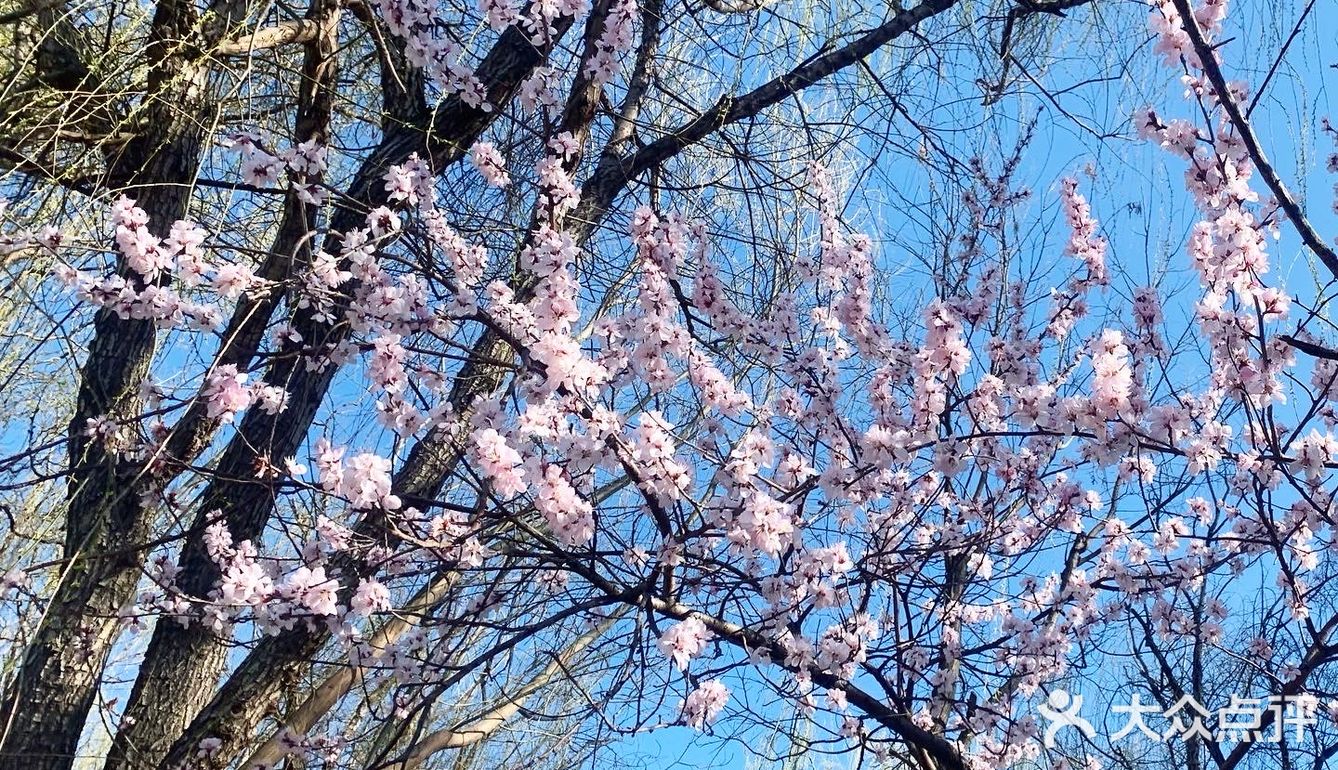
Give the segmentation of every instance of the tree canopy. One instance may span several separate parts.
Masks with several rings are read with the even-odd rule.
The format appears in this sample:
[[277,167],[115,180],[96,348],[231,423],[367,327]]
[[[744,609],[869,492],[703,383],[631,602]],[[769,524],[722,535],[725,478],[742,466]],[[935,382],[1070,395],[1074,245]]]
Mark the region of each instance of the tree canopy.
[[731,741],[759,763],[946,770],[1324,767],[1338,752],[1338,596],[1335,592],[1338,338],[1326,308],[1338,271],[1327,176],[1338,172],[1325,106],[1329,11],[1315,4],[1169,0],[926,0],[865,5],[821,0],[306,0],[9,0],[0,9],[0,259],[9,288],[0,299],[0,574],[0,769],[620,767],[657,733],[706,754]]

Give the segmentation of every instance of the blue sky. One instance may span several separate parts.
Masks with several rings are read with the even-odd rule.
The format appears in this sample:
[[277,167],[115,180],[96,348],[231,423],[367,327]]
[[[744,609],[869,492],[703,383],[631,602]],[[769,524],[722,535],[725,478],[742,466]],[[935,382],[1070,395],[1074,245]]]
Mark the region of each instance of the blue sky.
[[[1133,109],[1145,103],[1179,105],[1179,86],[1171,73],[1155,64],[1143,30],[1144,10],[1130,3],[1110,7],[1102,29],[1068,41],[1052,53],[1059,60],[1036,78],[1051,88],[1053,99],[1031,93],[982,107],[974,75],[949,68],[938,82],[924,84],[925,97],[907,99],[907,110],[959,157],[1009,151],[1022,125],[1035,117],[1038,132],[1017,175],[1035,194],[1021,218],[1050,228],[1035,235],[1036,261],[1062,260],[1063,228],[1056,220],[1056,182],[1063,174],[1077,175],[1111,244],[1110,262],[1115,276],[1111,291],[1126,294],[1134,287],[1154,281],[1190,300],[1197,286],[1180,244],[1195,214],[1180,186],[1181,161],[1133,139],[1128,118]],[[1291,189],[1305,200],[1308,215],[1321,233],[1338,232],[1331,206],[1333,180],[1323,169],[1323,158],[1332,150],[1328,138],[1316,134],[1338,72],[1331,66],[1338,35],[1338,7],[1318,2],[1304,33],[1295,40],[1253,115],[1256,131]],[[894,278],[886,299],[891,306],[918,304],[925,276],[910,256],[933,224],[933,213],[916,212],[907,202],[927,202],[933,194],[930,177],[912,160],[887,156],[854,197],[847,218],[878,240],[880,265]],[[743,768],[751,755],[740,742],[702,736],[684,728],[670,728],[629,739],[599,760],[602,767],[695,768]],[[1226,71],[1259,84],[1305,3],[1293,0],[1277,3],[1253,0],[1234,5]],[[363,395],[359,374],[344,375],[321,416],[335,421],[341,437],[359,436],[352,450],[376,448],[387,440],[362,422],[335,419]],[[1311,264],[1291,230],[1284,227],[1283,240],[1272,249],[1274,271],[1297,293],[1312,280]],[[190,347],[165,351],[158,371],[200,371],[210,350]],[[9,451],[24,442],[23,425],[11,421],[0,433],[0,450]],[[1084,23],[1088,11],[1074,11],[1055,39],[1061,44]],[[870,62],[875,71],[890,71],[896,57],[880,54]],[[1113,48],[1102,43],[1113,29],[1128,29],[1128,37]],[[910,139],[917,131],[899,116],[891,122]],[[821,105],[823,92],[819,88],[804,96],[807,103]],[[1170,306],[1167,315],[1186,314],[1187,306]],[[1096,169],[1095,182],[1083,173],[1089,163]],[[854,145],[852,155],[869,148]],[[862,119],[858,106],[850,114]]]
[[[1182,183],[1184,162],[1135,138],[1129,121],[1134,108],[1151,103],[1166,117],[1193,117],[1175,73],[1162,67],[1152,54],[1144,7],[1133,3],[1106,5],[1101,29],[1080,32],[1091,19],[1085,10],[1071,12],[1049,53],[1057,61],[1037,78],[1052,93],[1047,98],[1027,83],[1022,96],[1013,95],[982,108],[979,87],[959,70],[944,69],[942,81],[927,85],[931,109],[917,113],[911,99],[907,106],[919,123],[937,128],[945,148],[959,156],[1008,152],[1026,122],[1037,120],[1036,135],[1016,176],[1034,195],[1019,218],[1050,226],[1034,242],[1043,246],[1031,259],[1063,263],[1064,226],[1057,218],[1057,182],[1061,176],[1076,176],[1111,244],[1112,293],[1127,300],[1133,289],[1153,282],[1175,297],[1166,307],[1169,328],[1185,328],[1199,284],[1183,250],[1184,236],[1197,216]],[[1335,53],[1338,49],[1338,6],[1316,3],[1301,33],[1292,40],[1251,115],[1254,128],[1274,164],[1320,234],[1338,235],[1338,219],[1333,215],[1333,178],[1323,167],[1333,143],[1318,131],[1336,82]],[[906,255],[924,236],[928,215],[917,214],[905,201],[927,201],[934,193],[921,165],[904,157],[885,157],[864,187],[854,193],[846,218],[879,241],[882,268],[902,278],[888,300],[916,306],[924,272]],[[1304,10],[1305,2],[1268,3],[1257,1],[1232,3],[1223,66],[1228,78],[1247,80],[1257,90]],[[733,741],[702,736],[677,728],[626,740],[626,756],[643,758],[647,767],[745,767],[751,754]],[[1291,229],[1284,225],[1281,240],[1270,247],[1273,276],[1300,298],[1314,297],[1314,264]],[[1269,577],[1246,574],[1224,598],[1247,604]],[[1105,702],[1100,691],[1090,692],[1084,714],[1096,721]],[[815,759],[810,766],[845,766],[854,757]],[[878,55],[870,62],[876,71],[893,65],[893,57]],[[622,752],[616,751],[600,766],[621,767]],[[1113,29],[1129,31],[1119,44],[1107,44]],[[903,118],[892,123],[909,136],[916,132]],[[1256,179],[1255,189],[1267,198],[1268,190]],[[1122,326],[1128,316],[1106,320]],[[1128,308],[1113,296],[1110,305]],[[1061,265],[1056,284],[1069,268]]]

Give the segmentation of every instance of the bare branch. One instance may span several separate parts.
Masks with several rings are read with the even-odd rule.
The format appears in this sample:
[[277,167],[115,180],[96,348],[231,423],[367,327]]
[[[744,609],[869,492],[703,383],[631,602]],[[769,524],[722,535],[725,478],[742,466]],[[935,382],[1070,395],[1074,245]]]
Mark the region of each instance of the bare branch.
[[322,31],[320,23],[309,18],[286,21],[276,25],[257,29],[240,37],[223,40],[213,47],[214,53],[225,56],[238,55],[246,55],[266,49],[288,44],[310,42]]
[[1218,62],[1214,49],[1206,40],[1194,14],[1194,10],[1188,0],[1173,0],[1185,30],[1219,101],[1239,135],[1251,159],[1282,209],[1296,228],[1306,246],[1317,256],[1334,277],[1338,279],[1338,255],[1316,231],[1268,159],[1248,119],[1241,111],[1232,94]]

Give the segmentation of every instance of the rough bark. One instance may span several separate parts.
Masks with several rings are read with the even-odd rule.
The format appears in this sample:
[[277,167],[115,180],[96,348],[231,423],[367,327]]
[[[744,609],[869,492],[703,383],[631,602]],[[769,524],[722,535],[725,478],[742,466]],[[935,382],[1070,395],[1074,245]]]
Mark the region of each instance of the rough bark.
[[[151,513],[141,496],[151,482],[142,467],[126,462],[83,434],[87,420],[101,415],[128,420],[141,410],[137,392],[155,353],[156,331],[152,321],[125,319],[105,309],[97,314],[87,359],[82,368],[76,409],[69,426],[69,495],[64,550],[66,565],[51,603],[5,693],[3,738],[0,742],[0,769],[67,769],[73,762],[76,746],[118,627],[117,613],[130,596],[140,575],[140,547],[147,537]],[[150,217],[149,228],[160,236],[187,211],[190,186],[198,168],[208,103],[199,62],[185,44],[194,29],[196,13],[190,4],[165,0],[156,7],[148,54],[155,65],[150,75],[146,128],[109,158],[108,188],[134,197]],[[120,273],[137,280],[122,263]]]
[[[184,629],[172,622],[157,624],[133,688],[121,729],[116,733],[104,767],[108,770],[154,766],[211,695],[225,663],[220,653],[192,659],[206,645],[173,643],[179,636],[211,635],[201,624]],[[302,86],[295,124],[295,140],[328,142],[337,73],[335,56],[340,5],[332,0],[317,0],[310,5],[304,22],[318,30],[305,45]],[[224,346],[216,358],[215,366],[234,364],[246,370],[259,349],[267,325],[281,297],[276,290],[249,295],[239,303],[224,339]],[[295,261],[309,260],[308,235],[315,226],[316,209],[291,192],[286,196],[283,217],[272,248],[258,273],[271,282],[287,278]],[[167,457],[181,466],[204,450],[220,422],[207,418],[202,401],[191,407],[167,440]],[[187,555],[183,560],[181,588],[193,596],[205,596],[215,573],[199,567],[199,561],[211,565],[196,536],[187,540]]]
[[[218,511],[235,540],[255,539],[263,530],[274,508],[274,489],[252,473],[258,456],[281,458],[293,455],[305,437],[338,369],[332,366],[313,372],[293,356],[271,365],[264,379],[283,386],[290,393],[289,408],[277,416],[254,410],[248,413],[218,462],[215,479],[204,492],[179,564],[182,591],[202,597],[215,585],[220,574],[199,539],[206,519]],[[231,646],[201,625],[161,624],[156,628],[136,690],[137,725],[148,721],[157,726],[149,730],[136,728],[136,766],[153,766],[170,744],[211,699]],[[438,170],[458,161],[498,114],[498,110],[482,111],[453,98],[431,116],[421,115],[418,123],[391,127],[381,145],[362,165],[346,196],[350,201],[337,210],[330,227],[337,234],[360,225],[363,211],[385,202],[385,192],[380,182],[386,169],[416,153],[430,158]],[[549,51],[532,46],[519,31],[505,33],[478,69],[493,104],[507,104],[525,78],[544,61]],[[328,326],[318,321],[313,310],[298,314],[293,324],[303,339],[318,347],[338,345],[348,334],[347,325]],[[253,726],[258,719],[284,689],[279,687],[256,701],[259,708],[238,715]],[[199,738],[176,740],[187,755]],[[175,746],[165,761],[168,766],[180,760]],[[273,672],[282,683],[293,681],[278,667]],[[327,247],[337,251],[337,235],[332,235]],[[415,493],[434,495],[435,487]]]

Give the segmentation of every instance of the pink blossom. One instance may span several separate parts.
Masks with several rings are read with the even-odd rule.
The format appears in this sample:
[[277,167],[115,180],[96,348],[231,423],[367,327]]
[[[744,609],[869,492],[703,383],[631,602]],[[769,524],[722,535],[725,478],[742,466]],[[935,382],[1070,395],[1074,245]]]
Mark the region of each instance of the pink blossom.
[[714,635],[699,618],[694,616],[673,625],[662,634],[658,643],[661,652],[667,657],[671,658],[680,670],[686,670],[689,661],[703,651]]
[[705,725],[713,723],[728,702],[729,690],[717,678],[702,683],[690,693],[680,706],[682,717],[686,724],[697,729],[702,729]]
[[492,143],[484,141],[478,141],[472,146],[469,153],[469,159],[490,186],[502,188],[510,184],[510,177],[505,168],[505,159]]
[[163,272],[171,273],[175,267],[174,252],[148,231],[148,215],[144,210],[137,207],[133,199],[122,195],[112,206],[112,216],[116,229],[115,237],[118,248],[130,269],[148,281],[156,280]]
[[245,184],[260,187],[272,187],[278,184],[280,176],[283,172],[285,164],[281,159],[259,150],[253,150],[243,160],[241,172],[242,179]]
[[11,568],[4,573],[0,578],[0,597],[4,597],[16,590],[27,590],[31,585],[31,577],[25,570],[18,568]]
[[506,439],[493,427],[475,431],[472,436],[473,453],[483,475],[492,482],[492,492],[503,499],[509,499],[526,491],[525,475],[520,454],[507,443]]
[[225,264],[217,267],[214,277],[211,282],[213,288],[222,296],[233,299],[257,285],[258,280],[249,267],[237,264]]
[[337,494],[342,489],[344,474],[343,457],[346,450],[342,447],[336,447],[323,437],[317,440],[315,447],[316,454],[315,463],[322,488],[329,492]]
[[225,422],[231,422],[235,414],[249,407],[254,397],[253,390],[245,385],[249,375],[238,372],[238,367],[232,363],[216,367],[208,376],[201,395],[205,401],[207,414],[211,418],[220,418]]
[[1065,178],[1061,183],[1061,201],[1071,232],[1071,236],[1065,250],[1066,254],[1082,260],[1088,269],[1086,281],[1098,285],[1105,285],[1108,281],[1106,273],[1105,260],[1107,245],[1105,239],[1097,235],[1098,223],[1092,216],[1090,207],[1086,199],[1077,192],[1077,179]]
[[636,0],[615,0],[605,17],[603,30],[592,55],[585,63],[584,74],[600,85],[610,82],[618,70],[618,62],[622,55],[630,50],[634,40],[633,27],[637,14]]
[[391,493],[392,483],[390,472],[391,465],[390,460],[373,453],[360,453],[353,456],[345,463],[340,488],[341,492],[350,502],[353,507],[365,509],[379,507],[388,510],[397,510],[401,504],[399,498]]
[[487,266],[487,252],[482,246],[469,244],[446,224],[440,212],[435,209],[426,216],[427,233],[429,237],[437,247],[443,250],[452,269],[456,281],[460,289],[472,289],[480,280]]
[[277,587],[279,593],[294,605],[319,616],[331,616],[337,613],[337,594],[339,586],[337,581],[326,576],[324,568],[320,566],[312,567],[302,566],[285,576]]
[[1123,335],[1118,331],[1109,329],[1102,332],[1101,338],[1092,344],[1092,365],[1094,372],[1092,404],[1097,415],[1103,419],[1118,419],[1129,406],[1133,388],[1132,373],[1129,358],[1129,349],[1124,343]]
[[223,743],[221,739],[216,737],[208,737],[198,741],[196,758],[207,758],[215,756],[221,748]]
[[292,171],[301,176],[317,176],[325,173],[328,148],[315,139],[309,139],[282,153],[283,157]]
[[1329,433],[1320,433],[1317,429],[1313,429],[1297,443],[1293,455],[1292,467],[1302,472],[1308,480],[1317,480],[1324,476],[1327,465],[1338,458],[1338,440]]
[[228,562],[221,577],[217,591],[217,599],[225,605],[243,606],[248,605],[255,606],[270,600],[274,593],[275,588],[271,577],[263,567],[250,558],[239,558]]
[[261,385],[254,390],[254,399],[259,408],[267,414],[276,415],[287,409],[289,396],[287,391],[280,387],[269,385]]
[[533,113],[541,109],[546,110],[556,107],[559,99],[556,86],[556,73],[551,67],[539,67],[522,83],[518,98],[522,108],[526,114]]
[[496,31],[501,31],[518,22],[521,18],[517,3],[512,0],[480,0],[479,7],[483,12],[490,27]]
[[433,176],[427,164],[415,153],[410,156],[404,163],[391,166],[384,176],[386,190],[391,201],[408,203],[410,205],[417,205],[431,201],[433,194]]
[[350,611],[360,617],[369,617],[374,613],[389,610],[391,606],[389,590],[380,582],[370,579],[365,579],[360,582],[358,587],[350,601]]
[[753,492],[744,502],[742,512],[737,521],[737,529],[730,533],[730,539],[742,546],[762,552],[774,558],[778,556],[794,531],[790,507],[761,492]]
[[690,485],[687,467],[674,458],[675,441],[669,431],[670,425],[658,411],[650,411],[642,414],[632,437],[635,459],[643,475],[642,486],[667,499],[672,499],[681,495]]
[[373,238],[380,239],[395,235],[403,228],[403,221],[398,213],[386,206],[380,206],[371,210],[366,217],[367,228]]
[[534,491],[536,506],[560,541],[565,545],[572,546],[587,543],[593,538],[595,527],[592,505],[571,486],[561,468],[555,465],[549,465],[544,468],[544,474],[536,483]]

